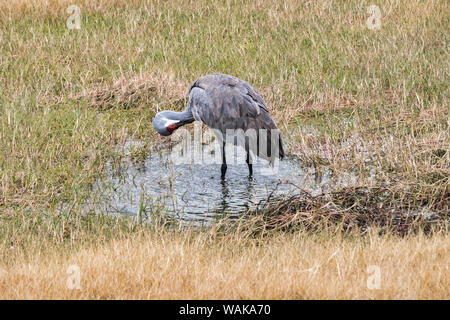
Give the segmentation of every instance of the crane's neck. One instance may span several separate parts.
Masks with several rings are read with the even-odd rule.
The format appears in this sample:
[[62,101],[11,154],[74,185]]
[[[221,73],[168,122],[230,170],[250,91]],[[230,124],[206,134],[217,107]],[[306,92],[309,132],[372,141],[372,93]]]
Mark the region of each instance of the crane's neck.
[[169,120],[179,121],[184,122],[183,124],[192,122],[196,119],[193,118],[192,112],[188,109],[187,109],[182,112],[170,111],[162,111],[164,112],[164,116]]

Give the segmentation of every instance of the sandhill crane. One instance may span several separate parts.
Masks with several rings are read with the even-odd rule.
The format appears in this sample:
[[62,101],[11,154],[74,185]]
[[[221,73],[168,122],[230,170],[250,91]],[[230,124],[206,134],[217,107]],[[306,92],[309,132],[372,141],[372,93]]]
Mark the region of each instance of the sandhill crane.
[[[261,95],[248,83],[231,75],[221,74],[210,74],[199,78],[191,84],[189,91],[189,99],[187,107],[183,112],[165,111],[160,112],[155,116],[153,124],[158,133],[164,136],[170,135],[178,128],[195,120],[201,121],[214,131],[222,144],[222,156],[221,177],[224,178],[227,168],[225,153],[226,136],[229,131],[240,130],[245,133],[252,131],[257,135],[246,135],[246,141],[241,144],[247,152],[246,162],[251,176],[253,172],[250,150],[259,157],[267,159],[272,165],[275,157],[282,159],[285,155],[278,129],[274,120],[270,117],[268,109]],[[261,150],[260,145],[261,139],[265,141],[266,150]],[[251,149],[250,146],[257,146]]]

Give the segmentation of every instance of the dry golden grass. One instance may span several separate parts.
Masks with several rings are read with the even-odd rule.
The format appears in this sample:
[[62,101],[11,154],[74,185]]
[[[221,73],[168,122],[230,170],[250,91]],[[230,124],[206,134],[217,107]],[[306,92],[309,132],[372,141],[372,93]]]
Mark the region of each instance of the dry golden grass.
[[[450,238],[447,233],[430,237],[419,235],[402,238],[390,236],[371,236],[352,239],[299,233],[295,235],[281,234],[262,240],[245,240],[234,236],[218,239],[207,234],[175,233],[163,233],[137,235],[109,242],[101,246],[80,249],[68,254],[42,254],[38,251],[27,258],[18,255],[10,265],[0,265],[0,298],[9,299],[179,299],[448,299],[450,282],[449,261]],[[78,265],[80,272],[79,289],[69,289],[67,283],[76,284],[74,270],[68,269],[71,265]],[[372,280],[376,272],[371,266],[379,267],[380,275],[379,290]]]

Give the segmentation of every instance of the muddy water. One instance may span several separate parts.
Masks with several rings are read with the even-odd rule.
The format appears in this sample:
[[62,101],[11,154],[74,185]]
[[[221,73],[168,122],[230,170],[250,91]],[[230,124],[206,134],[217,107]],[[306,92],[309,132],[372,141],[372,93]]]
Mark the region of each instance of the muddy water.
[[[236,159],[245,159],[245,152],[239,147],[233,164],[229,164],[225,180],[220,179],[220,164],[175,164],[172,160],[171,150],[165,150],[158,152],[154,152],[142,163],[138,164],[128,163],[119,175],[110,175],[97,183],[94,189],[97,196],[95,203],[95,208],[114,214],[136,215],[139,211],[146,214],[156,210],[163,210],[178,217],[182,220],[194,222],[205,222],[220,216],[237,217],[248,209],[253,209],[269,197],[283,196],[297,192],[299,187],[314,194],[320,194],[330,187],[332,180],[331,173],[327,172],[318,176],[313,168],[303,167],[299,161],[292,157],[287,157],[272,170],[266,162],[258,161],[254,165],[254,172],[253,177],[249,177],[248,168],[244,161],[237,161]],[[228,159],[228,163],[233,163]]]

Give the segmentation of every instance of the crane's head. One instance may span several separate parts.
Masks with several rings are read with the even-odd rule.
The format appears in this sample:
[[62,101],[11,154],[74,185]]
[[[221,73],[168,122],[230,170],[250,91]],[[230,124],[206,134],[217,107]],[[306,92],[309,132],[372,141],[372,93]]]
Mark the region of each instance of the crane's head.
[[177,120],[171,119],[171,116],[173,112],[169,111],[163,111],[156,114],[156,115],[153,121],[153,123],[154,127],[159,134],[163,136],[168,136],[172,134],[178,127],[182,125],[181,121]]

